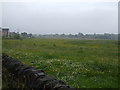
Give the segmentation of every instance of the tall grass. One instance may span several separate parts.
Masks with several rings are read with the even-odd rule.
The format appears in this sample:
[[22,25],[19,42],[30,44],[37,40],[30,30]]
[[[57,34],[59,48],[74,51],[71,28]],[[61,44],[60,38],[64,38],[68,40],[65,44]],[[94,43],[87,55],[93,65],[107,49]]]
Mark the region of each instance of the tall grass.
[[62,80],[69,85],[73,87],[80,88],[117,88],[118,86],[118,45],[117,41],[113,40],[89,40],[69,39],[49,39],[45,38],[47,39],[33,39],[13,40],[3,40],[3,52],[6,53],[11,56],[20,60],[25,64],[35,67],[35,68],[44,70],[48,75],[56,77],[58,79]]

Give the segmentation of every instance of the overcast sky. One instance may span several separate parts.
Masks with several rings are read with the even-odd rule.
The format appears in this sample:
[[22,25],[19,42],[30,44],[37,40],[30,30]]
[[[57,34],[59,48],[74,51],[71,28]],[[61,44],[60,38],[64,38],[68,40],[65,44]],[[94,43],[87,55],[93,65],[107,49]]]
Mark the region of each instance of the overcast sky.
[[117,2],[38,2],[20,2],[22,3],[16,2],[5,2],[3,3],[2,4],[2,26],[5,27],[9,27],[10,29],[10,31],[16,31],[32,33],[43,34],[64,33],[68,34],[70,33],[75,34],[79,32],[84,33],[118,33],[118,9]]

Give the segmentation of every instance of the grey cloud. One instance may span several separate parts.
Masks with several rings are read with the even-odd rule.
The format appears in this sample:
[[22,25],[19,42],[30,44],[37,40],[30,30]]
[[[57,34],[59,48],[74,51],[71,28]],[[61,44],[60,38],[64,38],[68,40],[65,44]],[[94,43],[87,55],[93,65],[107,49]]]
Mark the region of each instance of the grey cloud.
[[103,3],[3,3],[3,26],[11,27],[9,28],[13,31],[14,31],[18,29],[22,32],[24,31],[28,32],[45,34],[46,33],[72,33],[74,34],[79,32],[86,33],[106,33],[104,32],[112,33],[116,33],[119,31],[117,30],[118,24],[117,25],[118,21],[117,3],[113,3],[105,2]]

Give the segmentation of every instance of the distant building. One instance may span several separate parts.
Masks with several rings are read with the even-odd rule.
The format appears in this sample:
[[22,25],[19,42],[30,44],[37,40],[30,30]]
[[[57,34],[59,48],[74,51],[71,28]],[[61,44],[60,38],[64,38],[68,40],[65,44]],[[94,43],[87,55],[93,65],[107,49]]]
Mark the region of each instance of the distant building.
[[27,33],[25,32],[23,33],[21,33],[21,37],[26,38],[28,37]]
[[9,37],[9,28],[0,28],[0,36],[5,37]]
[[29,37],[27,38],[33,38],[33,35],[31,34],[26,35]]

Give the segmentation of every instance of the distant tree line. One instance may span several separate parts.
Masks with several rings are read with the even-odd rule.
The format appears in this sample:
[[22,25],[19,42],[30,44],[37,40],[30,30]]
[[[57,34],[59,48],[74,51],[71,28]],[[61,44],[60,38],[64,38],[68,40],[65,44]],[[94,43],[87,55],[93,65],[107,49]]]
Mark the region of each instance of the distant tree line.
[[120,40],[120,33],[119,35],[117,34],[111,34],[107,33],[101,34],[87,34],[79,33],[74,35],[72,34],[67,34],[69,35],[65,34],[51,34],[39,35],[35,37],[48,38],[74,38],[87,39],[107,39],[114,40],[118,40],[118,35]]
[[37,34],[33,34],[29,33],[29,34],[25,32],[21,33],[17,32],[18,33],[14,32],[9,32],[9,35],[2,38],[5,38],[17,39],[32,38],[71,38],[86,39],[101,39],[116,40],[120,40],[120,34],[111,34],[107,33],[101,34],[94,34],[96,33],[92,34],[87,34],[79,33],[74,35],[72,34],[43,34],[45,35]]
[[34,38],[34,35],[30,33],[31,34],[29,34],[25,32],[21,33],[17,32],[18,33],[14,32],[9,32],[9,35],[1,38],[10,39],[19,39],[30,38]]

